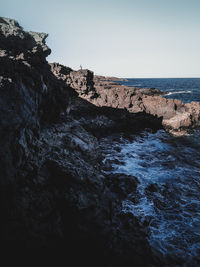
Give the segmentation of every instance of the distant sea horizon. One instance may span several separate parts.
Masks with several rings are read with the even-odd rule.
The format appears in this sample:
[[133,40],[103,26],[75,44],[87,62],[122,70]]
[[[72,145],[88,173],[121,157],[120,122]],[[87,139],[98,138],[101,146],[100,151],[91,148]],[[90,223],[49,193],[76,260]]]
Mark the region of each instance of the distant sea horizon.
[[122,77],[116,77],[116,78],[131,79],[200,79],[200,77],[124,77],[126,78]]
[[136,87],[139,88],[155,88],[160,90],[165,93],[167,94],[163,95],[168,98],[173,98],[178,99],[186,103],[193,101],[197,101],[200,102],[200,78],[125,78],[125,80],[123,81],[116,81],[119,83],[123,85]]

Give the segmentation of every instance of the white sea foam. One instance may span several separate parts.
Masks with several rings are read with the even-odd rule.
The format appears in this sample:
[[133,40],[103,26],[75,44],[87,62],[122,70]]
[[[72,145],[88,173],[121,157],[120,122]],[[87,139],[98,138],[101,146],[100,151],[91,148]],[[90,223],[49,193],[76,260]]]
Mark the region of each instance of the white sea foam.
[[189,90],[185,90],[187,91],[176,91],[172,92],[174,91],[170,92],[169,92],[163,96],[167,96],[177,94],[188,94],[193,92]]
[[[136,216],[141,224],[147,225],[149,245],[167,260],[177,261],[177,257],[186,264],[180,266],[199,266],[200,234],[199,230],[200,228],[199,209],[200,205],[199,194],[200,183],[199,182],[200,166],[198,161],[192,160],[194,155],[199,159],[200,155],[196,145],[192,146],[194,141],[188,136],[187,138],[176,140],[162,130],[155,133],[144,132],[139,136],[135,136],[134,142],[122,142],[115,144],[121,149],[113,154],[112,150],[107,152],[107,158],[112,160],[113,157],[124,163],[122,165],[114,164],[112,172],[136,176],[139,181],[137,188],[137,201],[132,200],[132,196],[130,193],[122,202],[122,209],[123,213],[131,213]],[[155,190],[151,190],[150,184],[155,184]],[[197,135],[197,142],[199,142],[199,135]]]
[[142,86],[142,84],[138,83],[140,84],[132,84],[128,86],[136,86],[134,87],[138,86]]

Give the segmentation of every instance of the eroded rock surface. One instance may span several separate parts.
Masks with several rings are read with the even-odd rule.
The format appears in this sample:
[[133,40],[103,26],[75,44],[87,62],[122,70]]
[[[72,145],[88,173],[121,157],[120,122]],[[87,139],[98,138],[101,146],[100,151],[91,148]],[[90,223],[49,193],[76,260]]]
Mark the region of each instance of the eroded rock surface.
[[[21,259],[36,259],[39,254],[45,258],[45,264],[55,259],[57,264],[62,261],[67,264],[72,261],[74,266],[78,266],[79,260],[86,266],[147,266],[151,264],[159,264],[159,260],[153,256],[148,242],[146,230],[132,214],[123,213],[121,198],[131,186],[135,192],[137,185],[137,179],[129,177],[125,180],[118,178],[119,184],[112,178],[106,183],[107,178],[102,171],[102,162],[103,156],[99,147],[98,139],[104,131],[120,130],[124,125],[124,118],[130,118],[135,126],[138,117],[128,115],[127,111],[108,108],[100,108],[78,97],[77,94],[97,96],[93,85],[93,74],[88,71],[75,72],[68,68],[64,68],[55,64],[51,66],[47,63],[46,58],[50,51],[45,42],[47,35],[42,33],[25,32],[16,21],[1,17],[0,22],[0,181],[1,240],[2,255],[16,255]],[[56,75],[51,72],[52,66]],[[6,257],[7,262],[12,257]]]
[[[78,92],[79,96],[83,98],[97,106],[101,107],[103,106],[121,109],[125,109],[131,113],[144,113],[152,115],[162,121],[162,126],[172,134],[179,135],[185,134],[187,130],[195,127],[199,125],[200,111],[200,103],[196,102],[185,104],[179,100],[173,99],[167,99],[161,96],[163,93],[157,89],[153,88],[137,89],[139,88],[124,86],[113,82],[112,79],[117,80],[113,77],[109,78],[102,76],[93,76],[92,72],[88,70],[80,70],[75,72],[73,71],[66,76],[61,75],[52,68],[53,73],[59,78],[63,79],[66,83],[68,81],[68,77],[71,77],[71,86]],[[67,67],[61,66],[59,67],[64,69]],[[84,87],[80,87],[83,83]]]
[[[114,132],[136,132],[147,127],[155,129],[162,126],[174,133],[181,133],[196,125],[199,119],[200,110],[199,103],[184,104],[177,100],[164,99],[160,91],[152,88],[146,89],[131,88],[114,83],[109,79],[96,76],[89,70],[74,71],[57,63],[48,64],[45,57],[51,52],[45,42],[47,35],[43,33],[25,32],[16,21],[5,18],[0,18],[0,178],[1,244],[5,251],[11,255],[15,252],[21,259],[30,254],[36,258],[39,252],[45,257],[45,262],[50,262],[54,257],[57,264],[61,259],[67,264],[72,260],[74,266],[78,266],[79,259],[86,266],[163,266],[161,258],[152,252],[148,242],[148,233],[146,227],[137,217],[123,209],[123,201],[127,196],[135,203],[139,197],[137,191],[138,181],[136,177],[122,174],[110,175],[103,170],[103,155],[99,143],[99,138]],[[112,166],[108,162],[107,169]],[[150,188],[150,192],[158,189]]]

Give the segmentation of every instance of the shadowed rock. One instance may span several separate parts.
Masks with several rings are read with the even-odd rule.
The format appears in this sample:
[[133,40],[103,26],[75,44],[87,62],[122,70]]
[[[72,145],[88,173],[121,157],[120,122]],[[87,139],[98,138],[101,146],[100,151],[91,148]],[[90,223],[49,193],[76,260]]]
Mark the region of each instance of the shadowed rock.
[[[123,212],[120,197],[131,190],[135,191],[137,186],[137,179],[129,177],[126,184],[119,179],[119,186],[111,179],[108,185],[105,181],[106,177],[102,171],[102,156],[96,135],[91,132],[99,129],[103,130],[105,126],[114,130],[120,114],[121,123],[127,115],[127,111],[110,108],[100,108],[78,97],[78,93],[86,95],[91,93],[91,97],[96,97],[93,85],[93,73],[86,70],[75,72],[70,69],[54,64],[53,68],[60,78],[52,74],[51,67],[47,62],[45,57],[51,52],[45,43],[47,35],[42,33],[25,32],[16,21],[1,17],[0,22],[0,207],[1,215],[0,240],[3,256],[7,252],[14,258],[15,253],[20,259],[36,260],[39,255],[45,258],[45,264],[51,263],[53,259],[58,263],[63,261],[67,264],[72,261],[74,266],[78,266],[79,258],[85,266],[146,266],[151,263],[159,264],[159,260],[153,256],[149,245],[145,228],[140,225],[134,216]],[[115,127],[109,127],[109,121]],[[69,107],[72,111],[66,112]]]

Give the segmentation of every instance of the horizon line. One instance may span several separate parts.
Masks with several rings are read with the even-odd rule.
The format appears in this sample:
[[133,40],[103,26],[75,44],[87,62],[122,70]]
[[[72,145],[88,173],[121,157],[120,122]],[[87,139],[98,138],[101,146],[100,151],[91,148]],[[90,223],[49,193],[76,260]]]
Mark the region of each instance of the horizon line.
[[[124,79],[200,79],[200,77],[131,77],[133,78],[129,77],[125,77]],[[124,77],[119,77],[122,78]],[[107,77],[109,77],[108,75]]]

